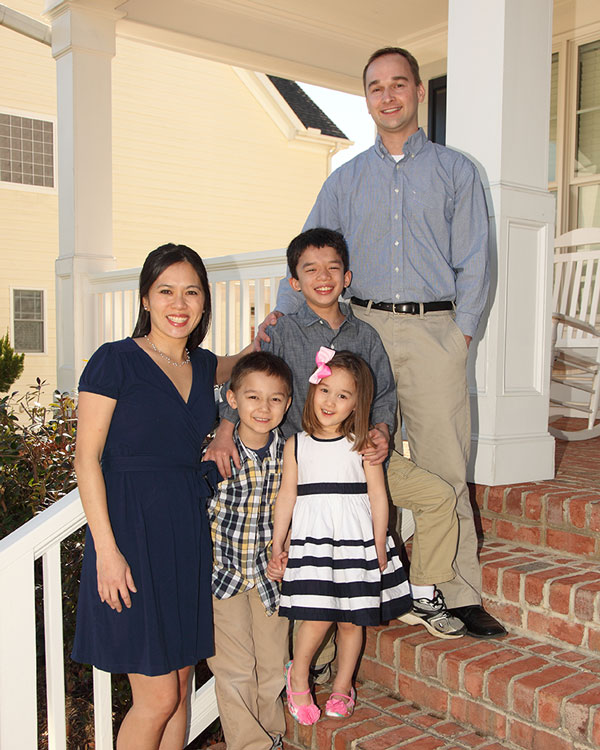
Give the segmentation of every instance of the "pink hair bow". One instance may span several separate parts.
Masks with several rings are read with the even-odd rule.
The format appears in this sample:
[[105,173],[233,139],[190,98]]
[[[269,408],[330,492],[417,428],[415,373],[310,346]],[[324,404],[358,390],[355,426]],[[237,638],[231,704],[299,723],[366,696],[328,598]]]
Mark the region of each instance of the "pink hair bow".
[[313,384],[318,384],[322,379],[331,375],[331,369],[326,363],[330,361],[335,354],[335,350],[322,346],[321,346],[315,357],[317,368],[315,372],[309,377],[309,382]]

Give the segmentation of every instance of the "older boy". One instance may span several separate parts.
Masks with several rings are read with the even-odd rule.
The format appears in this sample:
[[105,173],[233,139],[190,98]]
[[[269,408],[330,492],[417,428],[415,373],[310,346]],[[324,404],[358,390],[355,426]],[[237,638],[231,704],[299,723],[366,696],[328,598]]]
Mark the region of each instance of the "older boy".
[[[364,452],[364,458],[372,463],[384,461],[388,454],[390,437],[395,427],[397,403],[394,380],[389,361],[379,335],[371,326],[355,317],[350,307],[338,301],[340,295],[351,282],[347,246],[342,234],[329,229],[315,228],[303,232],[290,243],[287,253],[291,287],[305,298],[296,312],[280,317],[276,324],[267,328],[269,342],[261,342],[262,347],[279,355],[291,366],[294,379],[294,400],[281,429],[285,438],[301,429],[301,414],[308,387],[308,379],[314,368],[315,355],[321,345],[336,349],[347,349],[361,356],[370,365],[375,381],[375,396],[371,411],[373,448]],[[416,535],[426,535],[431,542],[429,549],[433,551],[425,557],[419,554],[420,546],[414,544],[410,572],[410,579],[415,605],[413,612],[403,618],[412,624],[421,624],[437,638],[454,638],[462,636],[466,629],[457,619],[450,616],[435,584],[454,578],[452,566],[457,541],[458,523],[455,511],[455,495],[451,487],[433,475],[421,471],[408,460],[402,464],[404,486],[407,490],[413,483],[418,486],[421,502]],[[222,423],[209,458],[216,461],[221,472],[227,471],[231,450],[225,439],[233,431],[234,412],[224,407],[221,411]],[[322,664],[325,657],[323,653],[317,663]]]
[[277,429],[291,403],[292,377],[290,369],[282,359],[267,352],[255,352],[242,358],[234,368],[226,399],[240,417],[232,435],[241,462],[220,485],[208,508],[213,544],[213,598],[215,641],[215,654],[207,662],[216,679],[216,693],[222,725],[228,750],[268,750],[279,747],[285,730],[285,719],[280,695],[284,685],[284,668],[288,655],[288,623],[277,615],[279,596],[278,586],[267,579],[266,573],[273,528],[272,510],[280,484],[284,441]]

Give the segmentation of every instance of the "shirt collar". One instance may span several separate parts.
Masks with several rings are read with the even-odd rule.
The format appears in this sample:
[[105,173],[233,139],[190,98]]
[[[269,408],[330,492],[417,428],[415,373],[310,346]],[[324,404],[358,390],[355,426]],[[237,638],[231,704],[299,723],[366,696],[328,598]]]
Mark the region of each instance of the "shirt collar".
[[[418,130],[410,136],[405,143],[403,148],[403,152],[406,157],[414,157],[420,152],[427,141],[428,140],[422,128],[418,128]],[[385,159],[387,157],[391,158],[391,156],[384,145],[380,135],[378,133],[374,147],[376,152],[381,159]]]
[[[255,451],[245,445],[239,436],[238,429],[239,421],[235,426],[233,434],[233,439],[242,463],[249,461],[256,461],[257,455]],[[277,447],[282,438],[278,429],[273,430],[273,439],[269,447],[269,451],[268,455],[272,458],[276,458]]]
[[[313,325],[322,319],[307,305],[306,300],[303,300],[303,303],[296,313],[296,315],[300,324],[306,327]],[[345,319],[340,326],[340,328],[344,325],[353,321],[354,317],[353,313],[349,304],[341,302],[340,305],[340,310]]]

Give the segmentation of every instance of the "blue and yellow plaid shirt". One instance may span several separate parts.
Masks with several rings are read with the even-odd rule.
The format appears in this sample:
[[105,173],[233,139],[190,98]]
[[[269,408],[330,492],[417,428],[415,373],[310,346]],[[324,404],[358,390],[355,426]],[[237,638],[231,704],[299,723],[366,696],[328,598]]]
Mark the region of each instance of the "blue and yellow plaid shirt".
[[208,513],[213,545],[212,592],[217,599],[225,599],[256,586],[268,614],[275,613],[279,603],[279,586],[266,578],[266,573],[273,533],[273,507],[280,487],[284,441],[278,430],[274,431],[268,453],[261,462],[255,452],[245,446],[239,438],[236,425],[234,432],[234,440],[242,464],[239,470],[232,464],[232,476],[219,484],[217,493],[209,502]]

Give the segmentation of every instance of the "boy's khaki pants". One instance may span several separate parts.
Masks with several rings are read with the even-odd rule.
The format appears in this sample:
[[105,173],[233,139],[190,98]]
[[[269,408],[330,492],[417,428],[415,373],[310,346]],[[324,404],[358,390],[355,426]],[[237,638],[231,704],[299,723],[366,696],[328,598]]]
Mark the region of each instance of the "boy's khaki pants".
[[226,599],[213,598],[215,646],[215,655],[206,661],[216,679],[216,693],[221,722],[228,750],[271,750],[273,737],[284,734],[286,726],[281,693],[285,685],[284,670],[288,659],[289,621],[275,614],[268,616],[256,587]]

